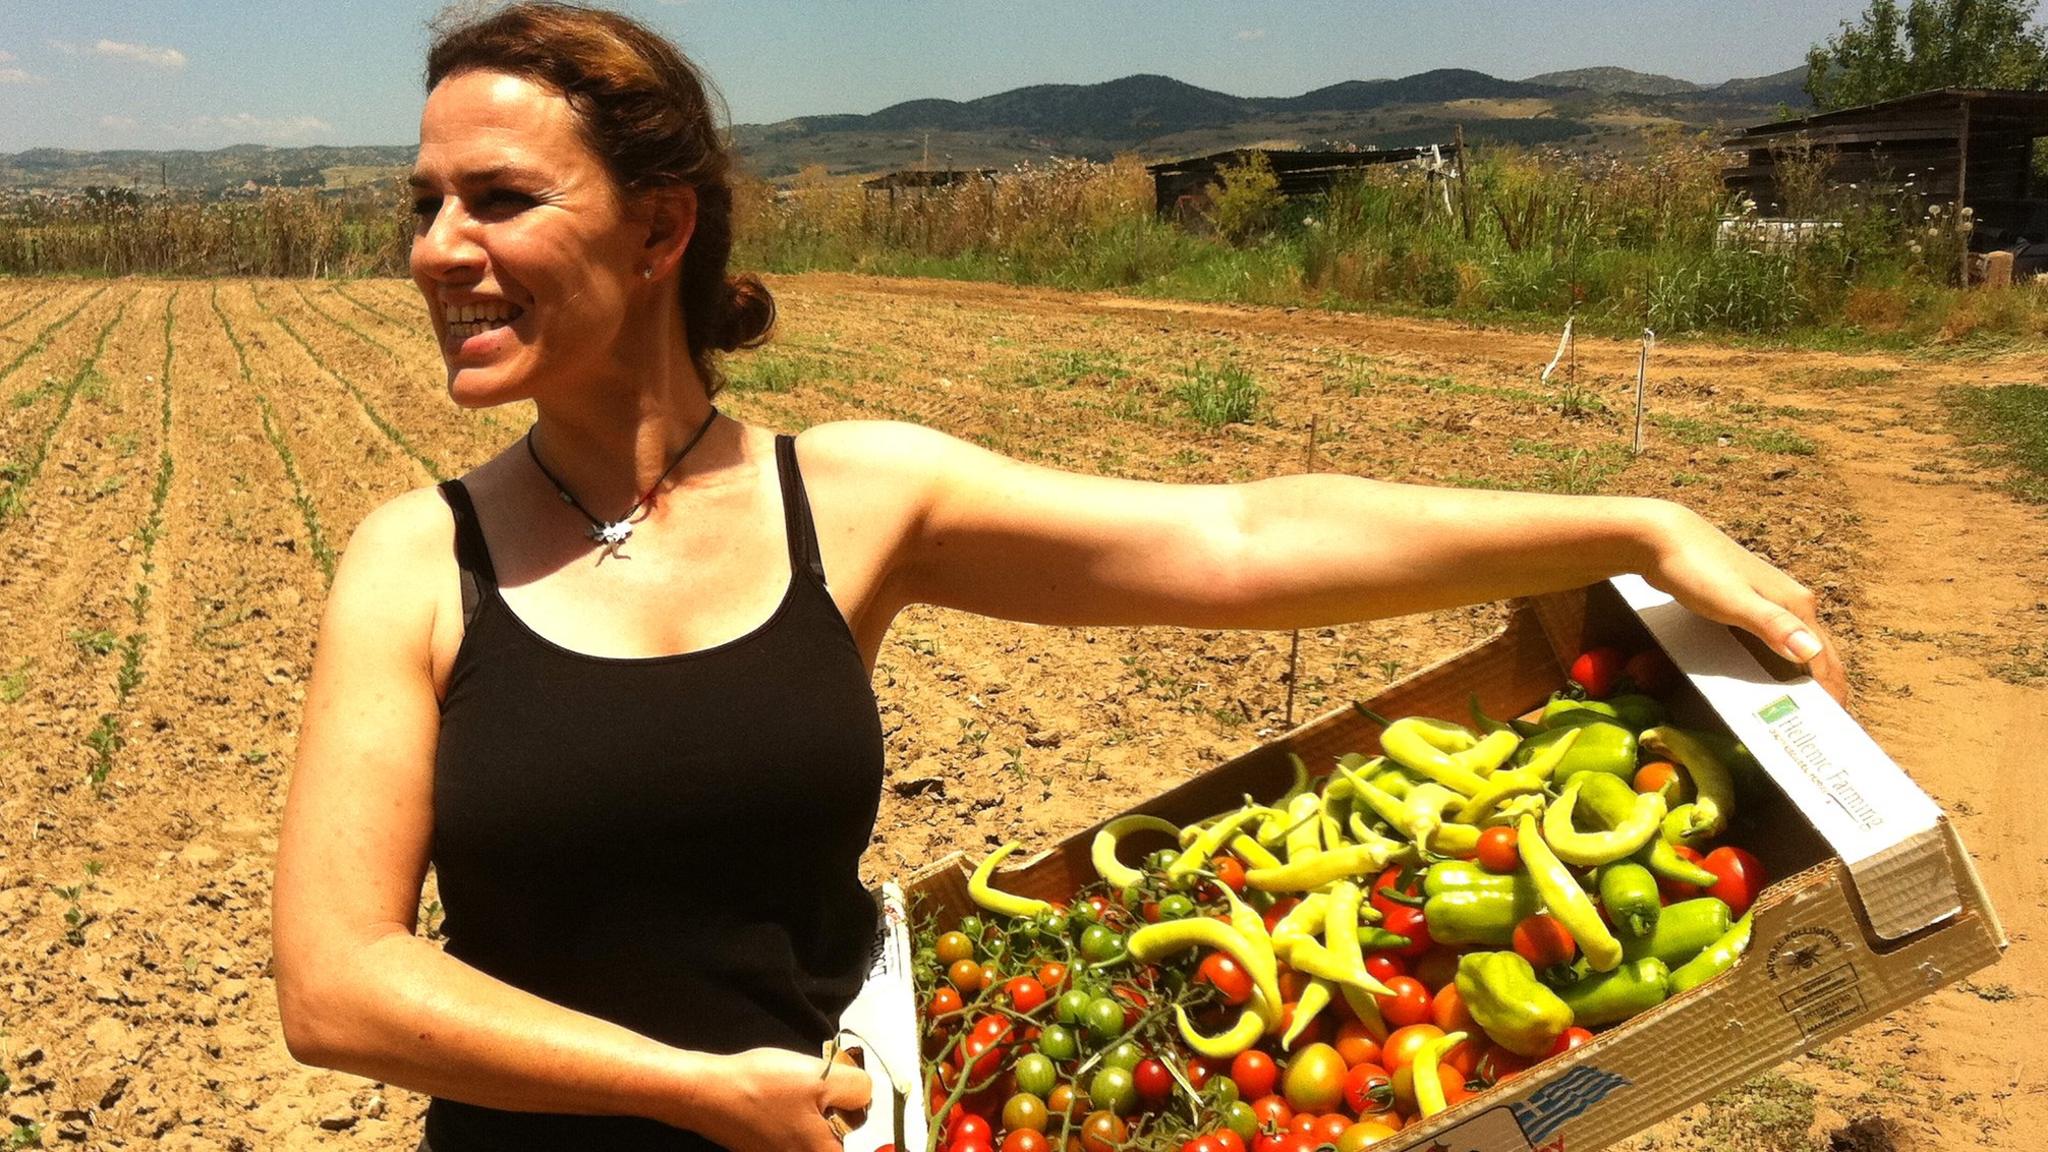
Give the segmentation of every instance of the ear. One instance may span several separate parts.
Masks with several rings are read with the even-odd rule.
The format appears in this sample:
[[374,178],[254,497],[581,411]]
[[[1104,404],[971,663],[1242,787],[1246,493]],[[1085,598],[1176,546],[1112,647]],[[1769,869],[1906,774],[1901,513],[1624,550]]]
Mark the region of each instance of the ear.
[[642,218],[646,231],[641,258],[642,266],[652,270],[652,279],[661,280],[674,275],[693,234],[696,222],[697,198],[693,187],[682,185],[655,189],[643,195]]

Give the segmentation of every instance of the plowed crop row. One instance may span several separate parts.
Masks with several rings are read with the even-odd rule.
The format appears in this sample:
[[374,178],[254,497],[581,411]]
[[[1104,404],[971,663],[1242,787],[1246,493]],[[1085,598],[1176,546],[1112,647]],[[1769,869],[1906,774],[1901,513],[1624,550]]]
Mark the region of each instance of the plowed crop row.
[[[39,1125],[44,1146],[104,1149],[413,1149],[421,1101],[408,1093],[296,1065],[282,1047],[267,969],[270,864],[318,617],[333,561],[364,514],[400,491],[464,472],[518,439],[532,407],[466,413],[451,406],[417,295],[403,282],[0,281],[0,508],[0,651],[0,1073],[0,1144]],[[1680,496],[1826,594],[1835,629],[1855,645],[1858,527],[1827,464],[1770,392],[1777,378],[1842,367],[1835,360],[1679,347],[1662,350],[1649,451],[1626,451],[1627,349],[1588,353],[1582,404],[1532,383],[1542,343],[1421,323],[1184,306],[964,286],[811,276],[778,284],[782,331],[767,350],[731,358],[726,411],[785,431],[845,418],[914,419],[1020,457],[1087,471],[1186,482],[1243,481],[1301,468],[1313,419],[1318,467],[1387,479]],[[888,736],[888,792],[866,871],[874,879],[1012,837],[1040,846],[1265,739],[1286,724],[1287,635],[1030,627],[914,608],[885,644],[875,682]],[[1305,632],[1294,690],[1297,721],[1410,673],[1491,630],[1498,607]],[[1189,398],[1235,370],[1264,389],[1252,421],[1207,428],[1190,415]],[[1997,1103],[1954,1104],[1975,1123],[1994,1124]]]

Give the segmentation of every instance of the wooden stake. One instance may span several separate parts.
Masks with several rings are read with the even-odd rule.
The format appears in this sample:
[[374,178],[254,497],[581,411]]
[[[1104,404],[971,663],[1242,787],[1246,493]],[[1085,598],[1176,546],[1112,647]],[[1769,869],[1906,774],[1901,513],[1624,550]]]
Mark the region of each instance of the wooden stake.
[[1644,449],[1643,444],[1647,367],[1648,359],[1654,339],[1654,332],[1646,328],[1643,332],[1643,342],[1639,358],[1638,372],[1635,397],[1635,417],[1633,451],[1639,456]]
[[[1288,673],[1286,681],[1285,724],[1290,730],[1294,725],[1294,704],[1296,683],[1298,675],[1299,629],[1291,630]],[[1316,415],[1312,413],[1304,459],[1304,472],[1312,472],[1314,468],[1318,421]]]
[[1469,244],[1474,237],[1470,190],[1470,168],[1462,125],[1457,123],[1454,127],[1454,141],[1458,162],[1459,184],[1459,194],[1464,240]]
[[1969,139],[1971,128],[1971,102],[1968,97],[1963,97],[1961,103],[1961,122],[1958,140],[1959,148],[1958,179],[1953,221],[1951,226],[1962,235],[1959,286],[1966,289],[1970,286],[1970,272],[1969,233],[1963,230],[1963,224],[1967,193],[1967,170],[1969,155]]

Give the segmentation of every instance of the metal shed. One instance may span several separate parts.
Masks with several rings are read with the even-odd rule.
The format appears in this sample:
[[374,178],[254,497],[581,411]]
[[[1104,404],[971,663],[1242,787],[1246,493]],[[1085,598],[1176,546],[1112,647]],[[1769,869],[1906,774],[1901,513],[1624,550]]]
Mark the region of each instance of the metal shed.
[[1448,158],[1457,156],[1456,144],[1396,149],[1349,151],[1308,151],[1243,148],[1227,150],[1203,156],[1150,165],[1146,168],[1155,180],[1155,211],[1162,216],[1175,212],[1187,197],[1201,197],[1221,182],[1221,168],[1246,164],[1255,156],[1263,156],[1278,179],[1281,195],[1292,197],[1326,193],[1336,180],[1347,174],[1378,165],[1410,161],[1435,153]]
[[1971,246],[1980,251],[2048,238],[2048,187],[2030,171],[2034,140],[2048,135],[2048,92],[1946,87],[1862,106],[1748,127],[1723,142],[1725,147],[1745,153],[1743,161],[1723,169],[1724,186],[1747,195],[1769,214],[1781,199],[1776,170],[1781,156],[1800,148],[1828,154],[1829,176],[1833,181],[1909,184],[1925,203],[1970,207],[1976,221]]

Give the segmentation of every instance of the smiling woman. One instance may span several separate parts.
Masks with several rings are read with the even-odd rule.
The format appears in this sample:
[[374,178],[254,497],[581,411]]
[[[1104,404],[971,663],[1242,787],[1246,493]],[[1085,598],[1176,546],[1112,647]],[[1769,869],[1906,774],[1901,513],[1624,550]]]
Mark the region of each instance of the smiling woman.
[[[1661,501],[1436,489],[1327,474],[1221,486],[1151,484],[1034,468],[911,424],[843,421],[783,436],[723,417],[714,406],[721,354],[762,339],[774,315],[758,280],[729,277],[729,165],[699,77],[671,45],[623,16],[557,4],[522,2],[448,30],[432,48],[417,170],[412,270],[440,341],[452,400],[469,407],[533,400],[538,416],[528,433],[458,480],[398,497],[363,519],[334,577],[308,689],[274,884],[275,971],[285,1040],[298,1058],[433,1094],[426,1130],[436,1152],[570,1148],[829,1152],[839,1146],[826,1113],[867,1103],[868,1077],[815,1056],[861,981],[875,916],[857,874],[880,797],[884,743],[869,679],[891,620],[914,602],[1030,622],[1288,629],[1396,615],[1577,586],[1636,571],[1699,613],[1752,630],[1839,690],[1842,677],[1806,590],[1684,509]],[[433,865],[445,910],[446,951],[414,934],[422,879]]]

